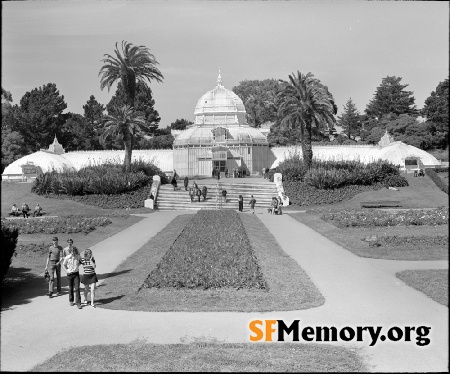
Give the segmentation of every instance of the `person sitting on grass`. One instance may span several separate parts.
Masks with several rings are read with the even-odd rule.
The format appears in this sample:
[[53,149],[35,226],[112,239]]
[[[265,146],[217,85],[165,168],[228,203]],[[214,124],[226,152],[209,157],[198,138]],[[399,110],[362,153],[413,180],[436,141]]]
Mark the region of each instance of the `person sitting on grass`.
[[11,216],[20,216],[20,213],[18,208],[15,203],[14,205],[13,203],[13,205],[9,214]]
[[34,209],[33,217],[40,216],[42,215],[41,210],[42,212],[42,208],[39,203],[37,203]]

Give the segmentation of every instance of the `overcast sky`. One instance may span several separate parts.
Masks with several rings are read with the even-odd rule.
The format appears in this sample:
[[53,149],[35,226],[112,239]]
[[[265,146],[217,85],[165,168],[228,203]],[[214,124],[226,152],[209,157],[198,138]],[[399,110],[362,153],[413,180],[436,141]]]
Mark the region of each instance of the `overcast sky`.
[[155,56],[164,77],[163,83],[152,82],[155,106],[161,117],[160,128],[182,118],[193,121],[196,103],[203,94],[215,87],[219,66],[225,88],[231,89],[243,80],[286,79],[293,72],[311,72],[327,86],[337,102],[340,111],[351,96],[361,114],[383,78],[389,75],[403,78],[402,83],[410,85],[407,89],[414,92],[417,107],[422,108],[425,100],[440,82],[448,77],[449,63],[449,2],[389,1],[183,1],[38,1],[2,2],[2,87],[12,93],[13,103],[18,104],[26,91],[54,82],[68,105],[67,111],[83,114],[83,106],[92,94],[104,106],[108,103],[116,88],[100,90],[98,74],[104,53],[113,53],[116,42],[126,41],[148,47]]

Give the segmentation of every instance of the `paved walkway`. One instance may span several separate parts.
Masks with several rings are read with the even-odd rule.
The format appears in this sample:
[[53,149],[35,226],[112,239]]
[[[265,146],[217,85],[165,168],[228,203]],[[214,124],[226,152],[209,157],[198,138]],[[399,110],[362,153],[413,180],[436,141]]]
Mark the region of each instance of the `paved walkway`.
[[[249,342],[248,323],[254,319],[282,319],[288,322],[299,318],[301,326],[351,326],[383,326],[383,332],[393,326],[431,326],[430,338],[432,343],[424,347],[417,346],[413,338],[411,342],[379,342],[371,348],[368,340],[361,343],[346,343],[351,347],[359,347],[368,364],[370,370],[377,371],[417,372],[448,371],[448,308],[437,303],[395,278],[395,272],[405,269],[424,268],[448,268],[448,261],[427,261],[419,262],[376,260],[357,257],[287,215],[275,216],[261,213],[257,215],[287,253],[296,260],[307,273],[326,299],[324,306],[307,310],[283,312],[251,313],[223,312],[219,313],[153,312],[133,312],[86,307],[80,311],[75,307],[69,307],[67,295],[50,300],[44,296],[31,298],[29,304],[17,303],[1,314],[1,371],[24,371],[52,356],[59,351],[70,347],[95,344],[128,343],[140,338],[152,343],[172,343],[189,342],[199,337],[224,342]],[[147,215],[144,220],[97,244],[93,249],[99,265],[98,270],[101,275],[114,276],[113,270],[122,261],[160,231],[178,214],[189,214],[189,211],[166,211]],[[74,329],[74,321],[79,324],[79,329]]]

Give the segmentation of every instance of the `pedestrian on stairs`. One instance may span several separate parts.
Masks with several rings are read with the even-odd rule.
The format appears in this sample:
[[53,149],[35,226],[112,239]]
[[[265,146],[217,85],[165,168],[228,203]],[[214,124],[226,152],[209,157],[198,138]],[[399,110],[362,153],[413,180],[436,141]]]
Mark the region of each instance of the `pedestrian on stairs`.
[[185,190],[186,191],[188,190],[188,186],[189,182],[188,176],[185,176],[184,180],[184,184]]
[[253,215],[255,211],[255,208],[256,200],[253,195],[251,195],[251,198],[248,204],[248,206],[249,204],[252,212]]
[[202,201],[201,200],[202,192],[198,187],[196,193],[196,194],[198,198],[198,202]]
[[207,187],[205,186],[203,186],[202,191],[203,201],[206,201],[207,191]]
[[243,196],[241,195],[239,195],[238,202],[239,211],[242,212],[243,212]]

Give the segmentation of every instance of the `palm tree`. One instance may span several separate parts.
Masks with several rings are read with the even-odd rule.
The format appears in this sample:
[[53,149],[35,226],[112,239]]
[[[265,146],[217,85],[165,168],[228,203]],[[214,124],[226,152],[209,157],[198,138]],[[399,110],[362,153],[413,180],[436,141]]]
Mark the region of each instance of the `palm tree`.
[[[106,54],[102,60],[105,65],[102,66],[98,74],[100,78],[100,87],[102,90],[106,87],[110,89],[113,83],[119,80],[121,81],[126,93],[128,108],[128,112],[123,108],[113,116],[109,117],[121,118],[124,122],[125,118],[123,116],[127,113],[131,116],[131,108],[134,108],[134,103],[136,96],[136,87],[138,82],[145,84],[154,80],[158,82],[162,82],[163,76],[156,66],[158,62],[147,47],[142,46],[136,46],[123,40],[122,43],[122,54],[119,50],[117,44],[115,49],[116,57]],[[127,137],[123,139],[125,144],[125,165],[127,172],[130,168],[131,162],[131,154],[133,151],[134,131],[127,132]],[[131,135],[131,139],[127,138]]]
[[337,112],[337,107],[334,102],[333,96],[329,92],[327,88],[320,83],[320,80],[316,79],[312,73],[303,75],[298,71],[296,76],[293,74],[289,76],[289,81],[280,80],[281,85],[280,91],[277,95],[277,101],[279,106],[278,111],[281,118],[281,123],[283,127],[295,128],[296,127],[300,128],[303,158],[307,167],[310,168],[313,154],[311,142],[313,125],[318,129],[331,128],[335,122],[334,116]]
[[103,118],[103,125],[101,129],[102,133],[100,140],[103,142],[107,137],[121,135],[123,138],[125,149],[125,156],[124,163],[126,171],[130,171],[131,165],[132,150],[133,148],[134,135],[141,132],[148,127],[144,117],[140,113],[135,111],[133,107],[126,105],[122,107],[116,107],[113,115],[105,115]]
[[108,92],[113,83],[119,80],[121,81],[127,94],[127,105],[134,107],[136,88],[137,82],[141,82],[145,84],[154,80],[162,82],[163,76],[156,66],[158,63],[153,55],[147,47],[143,46],[136,46],[126,41],[122,41],[122,54],[118,48],[117,42],[115,52],[116,58],[106,53],[102,61],[105,65],[102,66],[99,73],[101,89],[108,87]]

